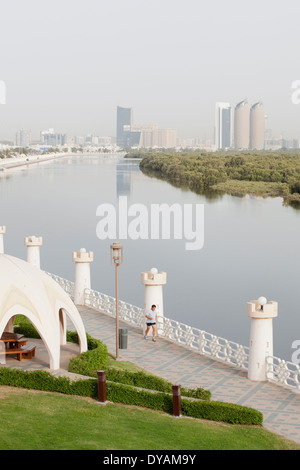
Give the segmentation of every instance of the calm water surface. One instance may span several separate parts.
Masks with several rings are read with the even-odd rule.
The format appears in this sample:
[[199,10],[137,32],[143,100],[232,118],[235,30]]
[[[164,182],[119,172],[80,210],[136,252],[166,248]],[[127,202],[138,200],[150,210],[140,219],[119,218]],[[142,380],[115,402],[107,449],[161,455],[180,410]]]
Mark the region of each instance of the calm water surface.
[[68,158],[3,172],[0,177],[0,225],[6,225],[5,246],[6,253],[26,259],[25,235],[43,236],[44,241],[41,251],[41,268],[73,281],[75,269],[71,252],[84,248],[94,252],[94,261],[91,266],[92,288],[114,296],[114,269],[110,263],[110,240],[100,241],[96,235],[96,227],[99,219],[96,215],[96,208],[102,203],[112,203],[117,207],[118,197],[122,195],[128,197],[128,204],[140,203],[150,207],[150,203],[204,203],[205,217],[205,240],[203,249],[198,251],[185,251],[185,240],[123,240],[124,250],[124,263],[120,270],[120,298],[133,304],[143,307],[144,289],[140,282],[140,273],[154,267],[167,272],[167,283],[164,289],[164,308],[166,316],[230,340],[249,346],[250,320],[246,315],[246,302],[262,296],[279,302],[279,316],[274,321],[274,354],[286,360],[291,360],[293,340],[300,339],[300,277],[299,273],[300,259],[300,212],[290,207],[283,207],[281,198],[267,199],[231,197],[226,195],[210,198],[171,186],[166,182],[143,175],[139,169],[139,162],[111,156],[89,156]]

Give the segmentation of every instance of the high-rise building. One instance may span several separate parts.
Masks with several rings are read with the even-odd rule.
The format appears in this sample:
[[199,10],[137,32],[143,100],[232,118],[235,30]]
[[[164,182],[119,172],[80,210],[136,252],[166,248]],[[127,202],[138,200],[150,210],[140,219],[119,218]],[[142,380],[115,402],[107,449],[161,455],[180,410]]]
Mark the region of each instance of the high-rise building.
[[153,147],[169,149],[167,148],[175,148],[177,145],[177,137],[176,130],[174,129],[154,129],[153,132],[153,140],[152,145]]
[[263,150],[265,146],[265,116],[263,104],[261,102],[257,102],[251,107],[250,114],[250,149],[255,150]]
[[54,133],[54,129],[50,128],[52,129],[42,131],[40,134],[40,142],[46,146],[52,147],[67,145],[67,135],[65,134]]
[[217,150],[222,149],[230,148],[232,145],[232,109],[229,103],[217,102],[215,110],[215,145]]
[[30,132],[26,130],[22,129],[21,129],[17,131],[16,136],[16,146],[25,148],[30,146],[31,136]]
[[248,102],[247,100],[243,100],[235,106],[234,121],[234,145],[236,149],[249,149],[250,139],[250,112]]
[[117,109],[117,131],[116,138],[117,142],[116,142],[119,147],[131,146],[131,137],[130,132],[131,134],[132,118],[132,108],[125,108],[118,106]]
[[161,129],[156,125],[151,125],[149,126],[134,126],[132,128],[140,131],[140,137],[138,147],[145,148],[175,148],[177,145],[177,134],[175,129]]
[[132,112],[131,108],[125,108],[117,107],[117,144],[119,147],[154,148],[175,148],[177,145],[177,135],[175,129],[159,129],[157,125],[146,125],[148,126],[134,125],[132,122]]

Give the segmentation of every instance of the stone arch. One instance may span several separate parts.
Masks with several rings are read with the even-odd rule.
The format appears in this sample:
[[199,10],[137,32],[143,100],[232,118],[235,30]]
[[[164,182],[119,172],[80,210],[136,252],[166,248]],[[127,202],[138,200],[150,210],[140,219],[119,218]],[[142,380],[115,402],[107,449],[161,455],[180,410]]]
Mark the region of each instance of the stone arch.
[[60,335],[60,344],[66,344],[67,319],[68,318],[73,325],[78,335],[79,343],[79,349],[80,353],[87,350],[87,341],[85,329],[81,318],[76,307],[72,308],[72,305],[67,305],[60,303],[57,308],[58,314],[58,320]]
[[2,318],[0,322],[0,338],[7,325],[11,324],[16,315],[22,315],[28,319],[32,324],[37,331],[43,342],[46,348],[49,355],[50,363],[50,368],[53,369],[58,368],[57,366],[59,358],[59,352],[53,343],[49,337],[49,335],[45,329],[34,314],[28,309],[22,305],[16,304],[7,311]]
[[23,315],[29,319],[39,333],[49,353],[50,359],[50,368],[55,370],[60,368],[60,344],[65,342],[66,322],[66,315],[68,315],[73,323],[78,333],[79,340],[80,352],[87,351],[87,342],[85,330],[83,322],[78,310],[66,292],[47,274],[26,262],[17,258],[2,254],[0,254],[0,334],[2,335],[4,328],[12,330],[13,317],[18,314]]

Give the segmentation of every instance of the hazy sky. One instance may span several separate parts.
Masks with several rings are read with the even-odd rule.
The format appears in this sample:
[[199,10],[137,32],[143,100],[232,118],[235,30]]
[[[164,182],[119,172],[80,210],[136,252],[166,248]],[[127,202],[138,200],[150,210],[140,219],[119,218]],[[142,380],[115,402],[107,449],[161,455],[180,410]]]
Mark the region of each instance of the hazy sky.
[[5,81],[7,89],[7,105],[0,105],[0,139],[14,139],[16,130],[23,127],[32,130],[33,138],[38,138],[40,130],[52,127],[59,132],[75,135],[94,133],[98,135],[116,135],[116,106],[133,107],[135,124],[157,124],[161,127],[175,127],[180,137],[213,136],[215,101],[229,101],[233,105],[247,97],[250,104],[262,99],[270,125],[276,135],[282,132],[288,137],[300,137],[300,105],[291,104],[292,81],[300,79],[299,57],[300,53],[299,29],[300,7],[299,0],[57,0],[0,0],[0,79]]

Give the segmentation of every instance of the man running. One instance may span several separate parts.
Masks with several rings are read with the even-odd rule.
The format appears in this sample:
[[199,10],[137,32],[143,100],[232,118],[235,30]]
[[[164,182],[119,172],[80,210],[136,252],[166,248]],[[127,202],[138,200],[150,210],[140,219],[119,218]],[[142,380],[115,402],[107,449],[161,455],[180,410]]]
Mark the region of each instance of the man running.
[[156,335],[156,328],[157,318],[156,305],[152,305],[151,308],[152,309],[147,310],[145,314],[147,327],[145,332],[144,339],[148,339],[147,336],[148,333],[151,327],[152,327],[153,335],[152,341],[156,341],[155,337]]

